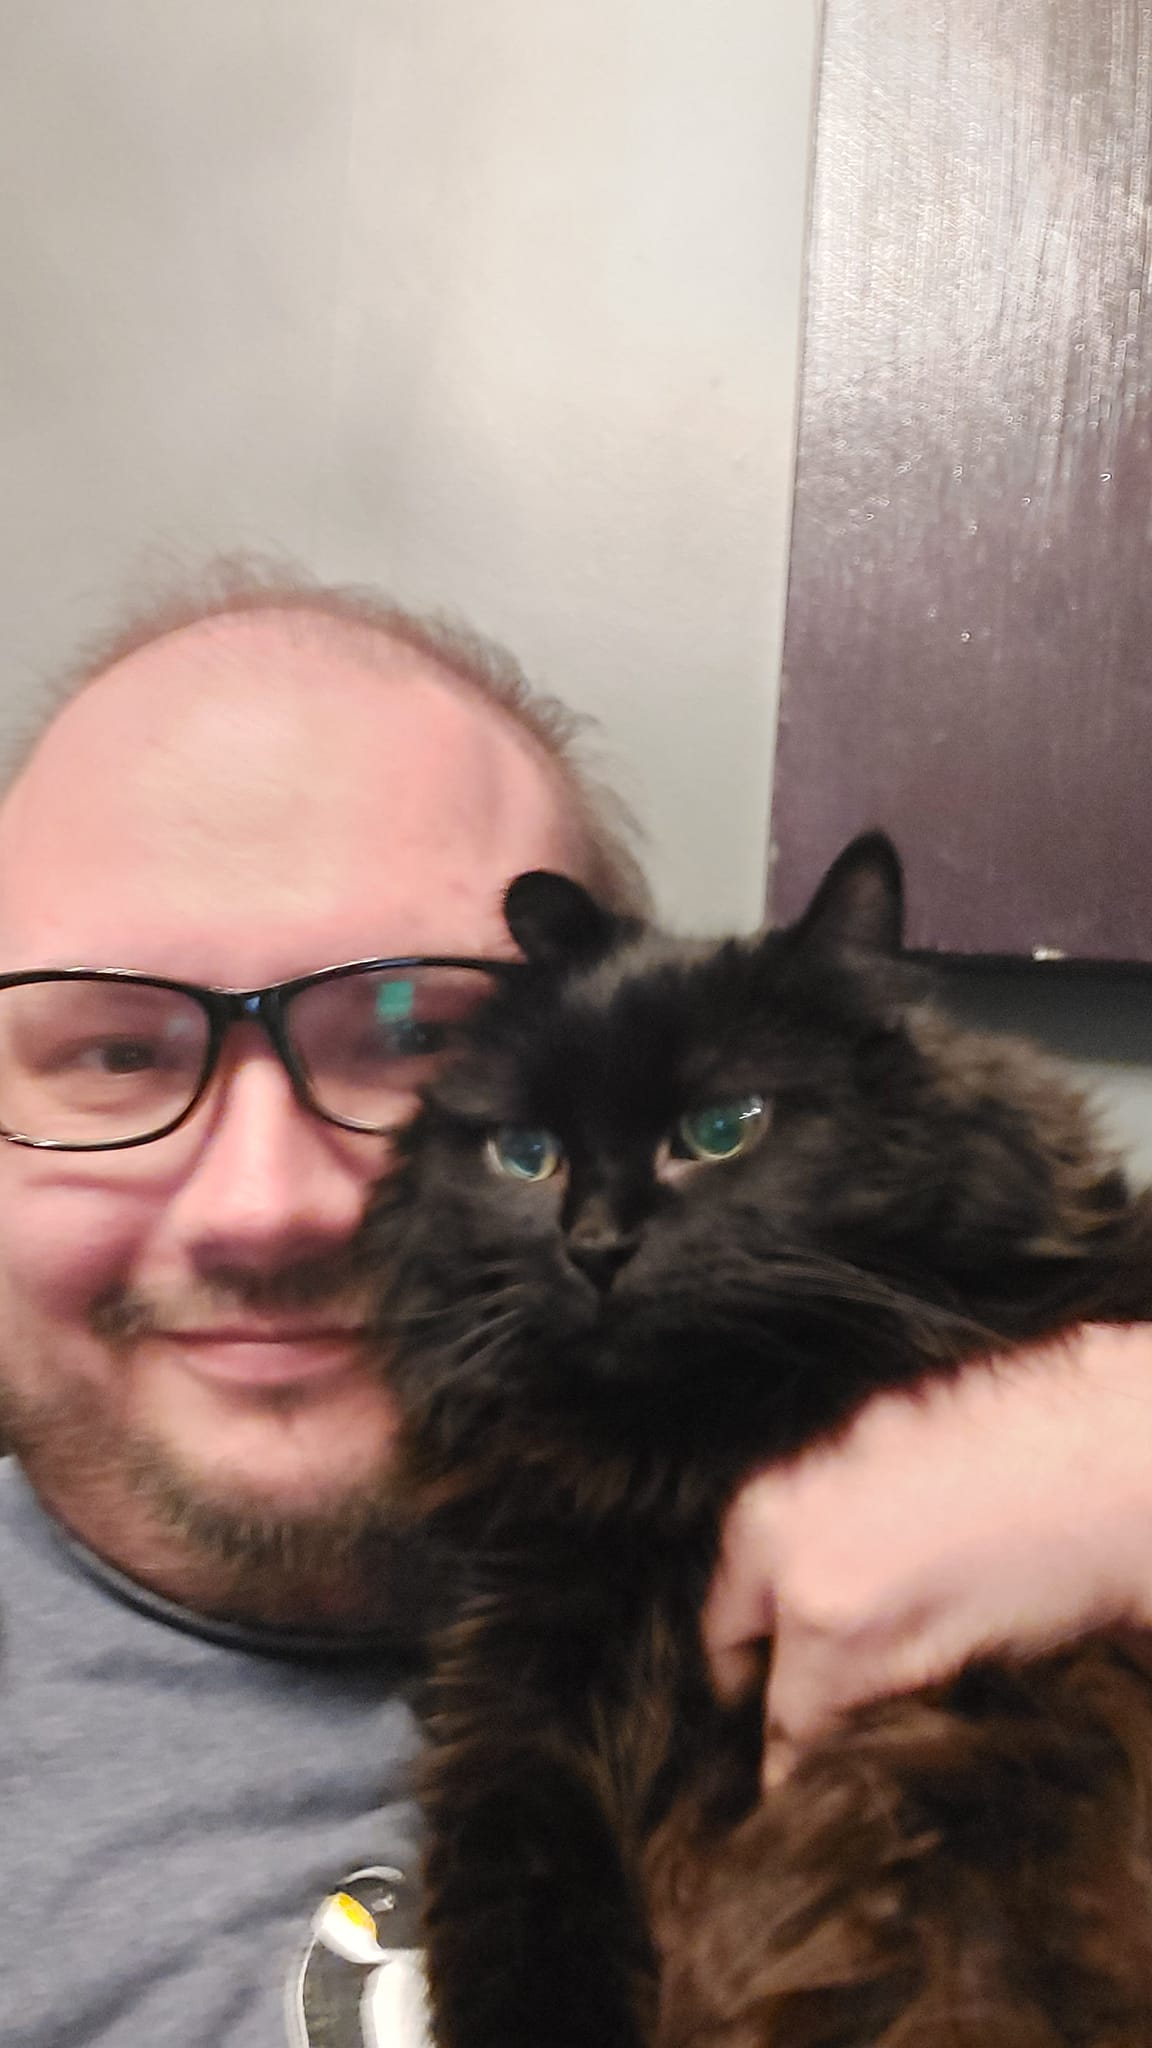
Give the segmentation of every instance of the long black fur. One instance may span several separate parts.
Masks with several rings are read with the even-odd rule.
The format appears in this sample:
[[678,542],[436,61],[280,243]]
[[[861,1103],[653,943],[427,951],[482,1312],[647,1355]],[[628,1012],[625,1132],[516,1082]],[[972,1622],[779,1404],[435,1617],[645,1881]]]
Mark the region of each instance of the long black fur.
[[[1020,1672],[990,1666],[925,1696],[857,1714],[776,1796],[757,1801],[758,1712],[718,1707],[699,1650],[699,1619],[725,1507],[745,1474],[836,1432],[877,1389],[906,1386],[1088,1317],[1124,1321],[1152,1315],[1152,1211],[1099,1148],[1078,1094],[1030,1051],[959,1030],[929,1005],[919,976],[899,959],[900,870],[888,841],[873,833],[846,849],[798,925],[757,940],[698,945],[608,917],[560,877],[521,877],[507,912],[529,962],[432,1089],[374,1219],[409,1510],[454,1565],[455,1611],[438,1644],[428,1718],[428,1938],[440,2048],[622,2048],[722,2041],[734,2048],[934,2047],[1103,2048],[1152,2041],[1152,1869],[1145,1807],[1152,1727],[1145,1676],[1118,1651],[1094,1648]],[[676,1155],[683,1113],[755,1095],[765,1103],[758,1140],[741,1156],[705,1165]],[[494,1171],[487,1141],[504,1126],[554,1133],[565,1161],[553,1177],[528,1185]]]

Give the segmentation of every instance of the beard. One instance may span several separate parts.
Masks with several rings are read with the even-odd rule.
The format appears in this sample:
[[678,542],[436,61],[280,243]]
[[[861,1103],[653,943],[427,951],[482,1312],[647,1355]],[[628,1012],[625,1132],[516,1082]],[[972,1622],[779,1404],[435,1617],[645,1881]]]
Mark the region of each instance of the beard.
[[121,1466],[135,1493],[159,1528],[200,1559],[229,1569],[258,1572],[266,1581],[286,1587],[357,1567],[395,1532],[390,1458],[374,1476],[334,1489],[326,1500],[287,1510],[236,1487],[225,1491],[188,1466],[165,1444],[141,1431],[120,1439]]
[[[215,1576],[228,1590],[224,1605],[281,1618],[313,1606],[308,1590],[361,1578],[395,1537],[391,1445],[383,1449],[374,1469],[361,1463],[343,1479],[317,1456],[316,1480],[286,1505],[240,1471],[183,1454],[179,1434],[125,1418],[98,1385],[78,1375],[67,1379],[27,1357],[0,1362],[0,1449],[15,1451],[46,1506],[80,1536],[106,1527],[114,1538],[118,1521],[153,1530],[167,1555],[176,1550],[187,1559],[198,1582]],[[236,1309],[267,1315],[314,1307],[333,1323],[370,1329],[372,1318],[365,1287],[346,1263],[339,1269],[302,1266],[276,1276],[189,1287],[172,1299],[154,1299],[122,1288],[94,1303],[88,1319],[90,1334],[130,1374],[134,1353],[154,1337],[227,1319]],[[269,1417],[291,1411],[293,1395],[270,1393],[263,1405]],[[93,1536],[94,1545],[117,1563],[132,1563],[114,1553],[114,1541]],[[365,1378],[377,1377],[369,1336],[365,1336]],[[292,1425],[307,1450],[307,1416],[298,1416]]]

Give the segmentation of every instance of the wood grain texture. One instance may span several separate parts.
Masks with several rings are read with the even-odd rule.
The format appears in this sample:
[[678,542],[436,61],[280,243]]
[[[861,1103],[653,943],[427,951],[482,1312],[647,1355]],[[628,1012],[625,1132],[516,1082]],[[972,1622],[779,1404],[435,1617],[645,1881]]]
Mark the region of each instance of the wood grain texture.
[[1152,318],[1148,304],[1152,138],[1152,8],[1138,0],[826,0],[791,576],[773,818],[772,914],[794,915],[829,858],[856,828],[883,823],[900,843],[909,867],[911,944],[945,952],[1152,961]]

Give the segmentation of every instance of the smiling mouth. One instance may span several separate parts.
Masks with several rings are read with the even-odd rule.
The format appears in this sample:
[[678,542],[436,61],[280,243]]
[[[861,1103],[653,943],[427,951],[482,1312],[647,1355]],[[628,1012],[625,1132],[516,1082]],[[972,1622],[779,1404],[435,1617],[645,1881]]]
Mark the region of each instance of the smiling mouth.
[[367,1335],[363,1326],[253,1326],[245,1324],[193,1329],[161,1329],[152,1334],[157,1341],[176,1349],[196,1376],[229,1385],[260,1387],[280,1387],[338,1378],[345,1374],[363,1346]]
[[366,1333],[364,1327],[358,1324],[289,1325],[230,1324],[215,1326],[164,1326],[154,1334],[181,1342],[213,1344],[305,1344],[321,1342],[346,1342],[363,1338]]

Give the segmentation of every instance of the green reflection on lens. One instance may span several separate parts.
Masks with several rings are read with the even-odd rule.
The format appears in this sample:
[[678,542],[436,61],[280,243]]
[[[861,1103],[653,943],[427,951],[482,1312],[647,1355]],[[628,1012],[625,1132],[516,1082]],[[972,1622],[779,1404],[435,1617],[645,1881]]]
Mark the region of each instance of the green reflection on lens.
[[389,981],[380,985],[376,997],[376,1008],[378,1016],[383,1020],[392,1022],[411,1018],[415,1005],[415,987],[411,981]]

